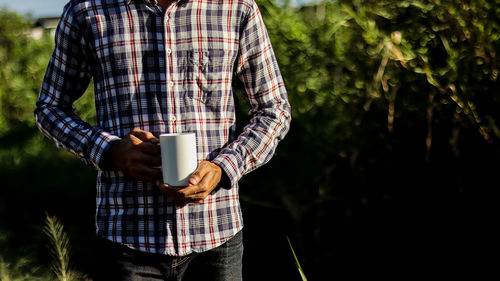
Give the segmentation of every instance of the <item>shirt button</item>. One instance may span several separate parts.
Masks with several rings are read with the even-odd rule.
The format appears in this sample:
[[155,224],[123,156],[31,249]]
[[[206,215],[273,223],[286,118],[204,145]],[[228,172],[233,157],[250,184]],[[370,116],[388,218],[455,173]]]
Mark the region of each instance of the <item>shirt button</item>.
[[172,53],[172,50],[169,48],[167,48],[167,53],[170,54]]
[[168,87],[173,87],[174,85],[174,84],[171,80],[168,85],[170,86]]
[[169,120],[173,122],[174,121],[176,121],[176,119],[175,115],[171,114],[170,113]]

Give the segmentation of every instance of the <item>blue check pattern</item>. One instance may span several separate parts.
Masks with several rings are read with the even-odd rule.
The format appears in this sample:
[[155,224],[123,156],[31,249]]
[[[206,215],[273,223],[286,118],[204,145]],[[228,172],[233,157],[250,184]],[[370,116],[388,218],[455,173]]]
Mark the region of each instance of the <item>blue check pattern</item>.
[[[65,6],[56,34],[56,45],[48,66],[35,111],[35,115],[39,129],[59,146],[75,154],[86,163],[97,167],[96,229],[97,235],[142,251],[180,256],[208,250],[222,244],[242,229],[243,223],[238,194],[238,182],[242,176],[269,161],[278,143],[288,131],[291,118],[287,94],[263,20],[254,0],[179,0],[164,10],[153,1],[107,0],[72,0]],[[208,160],[220,165],[231,183],[217,187],[201,204],[177,205],[152,183],[135,180],[120,172],[102,169],[103,156],[111,144],[129,133],[134,128],[141,128],[158,136],[162,133],[195,132],[197,137],[198,161]],[[235,107],[233,95],[233,76],[239,79],[249,100],[251,120],[239,136],[235,135]],[[91,126],[75,114],[73,104],[85,91],[92,78],[94,84],[97,124]]]

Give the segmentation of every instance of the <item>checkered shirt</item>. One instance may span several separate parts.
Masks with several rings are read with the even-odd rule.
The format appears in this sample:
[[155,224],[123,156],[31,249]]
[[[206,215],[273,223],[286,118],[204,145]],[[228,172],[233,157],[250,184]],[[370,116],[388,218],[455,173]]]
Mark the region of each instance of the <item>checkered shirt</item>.
[[[75,154],[86,163],[97,167],[96,229],[97,235],[142,251],[178,256],[209,250],[223,243],[242,229],[243,225],[238,193],[238,181],[244,175],[269,161],[278,143],[288,131],[291,118],[287,94],[263,20],[254,0],[180,0],[170,5],[165,12],[155,1],[105,0],[72,0],[65,6],[55,37],[56,45],[48,66],[35,111],[37,123],[42,132],[63,148]],[[158,190],[154,183],[136,180],[120,172],[102,169],[103,155],[112,143],[129,133],[134,128],[141,128],[158,136],[162,133],[196,132],[198,161],[207,160],[220,165],[230,182],[227,186],[219,185],[202,203],[177,205],[169,197]],[[235,137],[235,105],[233,95],[233,77],[239,78],[249,101],[251,119],[240,135]],[[93,77],[97,123],[91,126],[75,114],[73,104],[85,91]]]

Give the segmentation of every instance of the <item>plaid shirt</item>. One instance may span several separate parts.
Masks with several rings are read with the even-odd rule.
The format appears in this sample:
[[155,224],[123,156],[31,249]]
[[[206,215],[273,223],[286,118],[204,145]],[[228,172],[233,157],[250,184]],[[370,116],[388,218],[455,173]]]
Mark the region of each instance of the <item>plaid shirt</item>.
[[[278,143],[288,131],[291,115],[285,87],[260,12],[254,0],[181,0],[172,4],[165,11],[153,1],[107,0],[72,0],[66,5],[56,33],[56,46],[48,66],[35,111],[38,126],[44,134],[98,170],[97,190],[96,230],[98,235],[142,251],[172,255],[181,255],[209,250],[223,243],[237,233],[243,226],[238,193],[238,180],[245,174],[269,161]],[[101,170],[104,154],[111,145],[136,127],[151,132],[158,137],[160,133],[195,132],[197,137],[198,161],[207,160],[220,165],[231,183],[219,186],[200,204],[177,205],[152,183],[136,180],[118,171]],[[249,100],[251,120],[239,136],[235,136],[235,109],[232,80],[234,72],[241,81]],[[80,119],[74,112],[73,102],[85,92],[92,77],[94,82],[97,124],[93,126]]]

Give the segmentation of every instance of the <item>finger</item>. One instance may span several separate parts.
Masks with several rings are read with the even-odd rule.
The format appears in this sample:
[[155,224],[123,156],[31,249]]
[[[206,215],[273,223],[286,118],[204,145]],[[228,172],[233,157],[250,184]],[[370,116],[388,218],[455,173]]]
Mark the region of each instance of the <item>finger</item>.
[[199,187],[197,187],[192,186],[184,187],[178,188],[180,187],[174,187],[164,183],[163,182],[162,180],[157,180],[156,183],[160,190],[165,194],[170,197],[177,203],[185,203],[190,202],[194,200],[198,200],[204,198],[200,195],[196,196],[195,197],[193,193],[194,193],[201,194],[196,192],[198,191],[192,190]]
[[152,168],[146,165],[142,164],[138,164],[130,171],[130,175],[138,179],[146,181],[152,181],[156,178],[158,177],[161,172],[160,169]]
[[201,203],[210,193],[213,189],[207,187],[202,185],[190,185],[186,187],[182,187],[182,188],[170,186],[168,184],[164,184],[161,180],[157,180],[156,183],[160,190],[165,194],[174,200],[174,202],[178,204],[197,203]]
[[150,167],[156,167],[161,166],[161,159],[160,155],[152,155],[145,153],[141,153],[140,158],[138,161]]
[[137,149],[145,153],[152,155],[160,155],[161,153],[161,151],[160,146],[147,142],[142,142],[136,146],[136,150]]
[[138,128],[134,128],[130,134],[135,136],[143,141],[152,143],[156,144],[159,143],[159,139],[155,137],[152,133]]
[[204,193],[207,189],[205,185],[200,185],[190,185],[186,187],[179,189],[178,192],[182,197],[183,199],[190,200],[197,198],[197,195]]
[[200,182],[198,185],[190,185],[177,191],[178,197],[186,202],[200,202],[204,200],[214,189],[216,185],[213,182],[213,176],[211,176],[208,173]]
[[164,183],[162,179],[161,181],[160,179],[156,181],[156,183],[161,192],[162,192],[172,199],[177,203],[185,202],[183,201],[185,200],[183,194],[179,192],[179,188],[173,187],[169,185]]
[[159,145],[146,141],[143,140],[139,137],[131,133],[130,138],[132,145],[132,149],[141,151],[148,154],[157,155],[161,154],[161,149]]
[[145,165],[151,167],[161,166],[161,157],[158,153],[158,155],[152,155],[139,150],[132,150],[129,154],[129,159],[128,164],[131,168],[137,165]]

